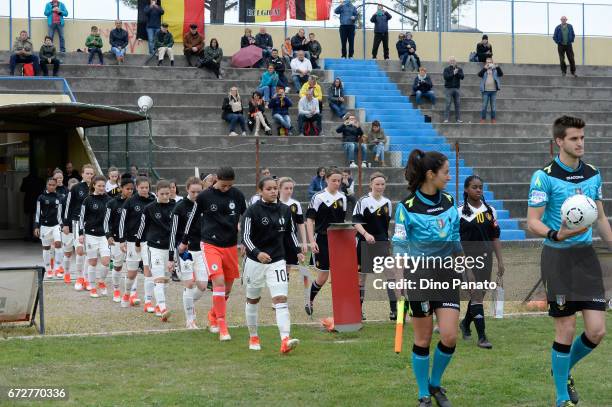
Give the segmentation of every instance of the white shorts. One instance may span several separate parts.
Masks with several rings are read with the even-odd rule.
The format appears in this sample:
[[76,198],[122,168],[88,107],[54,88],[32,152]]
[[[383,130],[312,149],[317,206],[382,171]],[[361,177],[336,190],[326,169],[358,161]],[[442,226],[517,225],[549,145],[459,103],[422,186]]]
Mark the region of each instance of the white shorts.
[[[193,281],[208,282],[208,273],[207,268],[202,255],[201,251],[190,251],[194,261],[185,261],[180,258],[176,252],[176,256],[178,259],[178,273],[182,281]],[[194,276],[194,271],[195,273],[195,279]]]
[[54,242],[61,241],[61,233],[59,224],[54,226],[40,226],[40,239],[43,246],[52,246]]
[[149,266],[149,257],[147,251],[147,242],[140,242],[140,252],[136,252],[136,246],[135,242],[131,242],[127,241],[127,251],[126,262],[128,270],[138,270],[139,263],[142,259],[143,266]]
[[255,299],[261,297],[261,291],[266,285],[269,289],[271,297],[288,296],[288,282],[289,278],[287,273],[285,260],[281,260],[273,263],[267,264],[260,263],[247,258],[245,262],[243,278],[247,285],[246,293],[248,298]]
[[110,246],[111,257],[112,259],[114,268],[121,267],[122,267],[125,261],[126,257],[126,253],[123,252],[120,247],[120,243],[115,241],[114,245]]
[[71,253],[74,249],[74,237],[72,233],[64,234],[62,231],[61,236],[62,245],[64,253]]
[[169,274],[167,271],[167,264],[169,260],[169,249],[159,249],[150,247],[152,248],[148,248],[148,254],[150,258],[150,265],[151,273],[153,278],[169,278]]
[[95,259],[110,256],[110,249],[107,240],[105,236],[95,236],[85,234],[85,245],[87,257],[89,259]]

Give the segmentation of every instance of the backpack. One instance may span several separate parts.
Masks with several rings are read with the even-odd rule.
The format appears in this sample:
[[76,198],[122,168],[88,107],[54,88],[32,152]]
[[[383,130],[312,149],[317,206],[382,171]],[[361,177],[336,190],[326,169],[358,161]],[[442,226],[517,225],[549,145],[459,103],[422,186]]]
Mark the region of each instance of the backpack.
[[23,65],[22,72],[22,76],[35,76],[35,72],[34,68],[33,63],[24,63]]

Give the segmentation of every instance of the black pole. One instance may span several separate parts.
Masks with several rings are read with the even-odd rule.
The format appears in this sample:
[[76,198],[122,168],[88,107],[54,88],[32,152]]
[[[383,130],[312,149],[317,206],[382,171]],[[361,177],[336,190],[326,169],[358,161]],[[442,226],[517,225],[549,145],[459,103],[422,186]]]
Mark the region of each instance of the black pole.
[[38,292],[39,314],[39,333],[43,336],[45,333],[45,329],[44,306],[44,295],[43,284],[45,269],[41,267],[38,271]]
[[129,141],[128,137],[129,131],[129,123],[126,123],[125,128],[125,163],[126,173],[129,173],[130,170],[129,165]]
[[110,140],[111,134],[110,126],[111,125],[107,126],[107,171],[109,167],[110,169],[110,160],[111,144]]

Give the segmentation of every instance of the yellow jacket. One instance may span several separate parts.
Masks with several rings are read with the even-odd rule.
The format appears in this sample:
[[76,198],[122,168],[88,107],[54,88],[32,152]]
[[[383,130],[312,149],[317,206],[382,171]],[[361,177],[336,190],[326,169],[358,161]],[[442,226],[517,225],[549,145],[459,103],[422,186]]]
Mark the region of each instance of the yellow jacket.
[[[317,83],[314,87],[314,90],[313,97],[317,99],[322,102],[323,96],[323,94],[321,86]],[[300,97],[304,97],[307,93],[310,88],[310,86],[309,82],[305,82],[307,83],[304,83],[299,93]]]

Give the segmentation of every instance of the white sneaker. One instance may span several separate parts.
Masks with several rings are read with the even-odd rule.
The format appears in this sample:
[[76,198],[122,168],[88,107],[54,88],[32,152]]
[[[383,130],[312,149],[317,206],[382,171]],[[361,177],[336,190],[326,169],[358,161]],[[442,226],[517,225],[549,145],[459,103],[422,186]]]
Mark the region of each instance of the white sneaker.
[[446,119],[442,122],[444,123],[448,123],[449,121],[450,120]]
[[300,137],[304,137],[306,136],[302,133],[300,133],[299,135]]
[[357,164],[355,164],[352,160],[349,165],[350,168],[356,168],[358,167]]
[[259,137],[260,136],[258,132],[256,132],[252,135],[255,137]]
[[186,328],[190,330],[192,330],[199,329],[197,325],[196,324],[195,320],[191,320],[193,321],[187,321],[186,324]]
[[232,131],[232,132],[229,133],[230,138],[231,137],[238,136],[238,135],[237,133]]
[[291,89],[290,87],[285,87],[285,91],[286,93],[290,93]]
[[246,132],[243,131],[241,134],[242,137],[243,135],[243,137],[247,135]]
[[368,164],[367,166],[367,162],[363,161],[361,164],[362,169],[363,168],[367,168]]

